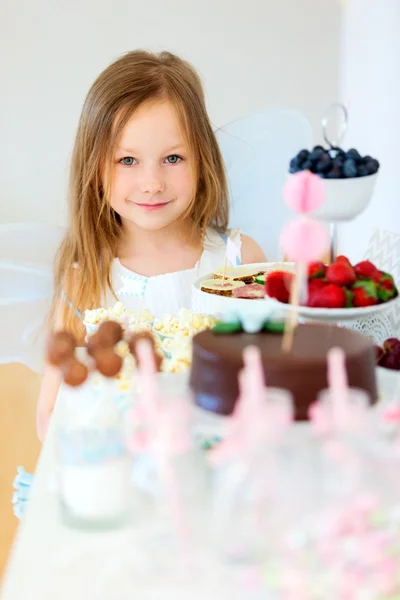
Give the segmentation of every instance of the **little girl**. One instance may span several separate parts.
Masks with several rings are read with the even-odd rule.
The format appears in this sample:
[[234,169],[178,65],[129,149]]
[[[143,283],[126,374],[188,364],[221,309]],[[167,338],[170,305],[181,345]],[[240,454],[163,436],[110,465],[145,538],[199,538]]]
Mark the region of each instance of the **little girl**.
[[[227,231],[229,209],[227,184],[222,158],[205,106],[204,92],[198,75],[187,62],[168,52],[157,54],[134,50],[116,60],[96,80],[88,93],[80,119],[73,152],[70,179],[70,224],[57,256],[55,273],[54,328],[67,328],[84,340],[82,316],[85,310],[114,303],[119,291],[131,290],[120,298],[127,308],[138,309],[140,304],[157,316],[191,307],[191,285],[196,278],[222,265],[227,237],[232,234],[241,252],[241,263],[266,261],[262,251],[252,238]],[[38,403],[37,428],[39,439],[43,442],[60,383],[58,371],[46,366]]]

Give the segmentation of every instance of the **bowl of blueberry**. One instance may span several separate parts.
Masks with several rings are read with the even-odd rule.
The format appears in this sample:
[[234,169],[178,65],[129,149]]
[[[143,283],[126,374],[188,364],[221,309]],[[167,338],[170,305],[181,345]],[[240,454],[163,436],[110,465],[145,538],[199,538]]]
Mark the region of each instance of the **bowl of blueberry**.
[[325,186],[325,200],[322,206],[312,214],[320,219],[333,222],[348,221],[354,219],[366,209],[372,197],[375,187],[379,169],[379,161],[369,156],[362,156],[354,147],[347,151],[339,147],[325,148],[319,144],[310,151],[306,149],[301,150],[290,162],[289,171],[292,174],[305,170],[309,170],[322,178]]

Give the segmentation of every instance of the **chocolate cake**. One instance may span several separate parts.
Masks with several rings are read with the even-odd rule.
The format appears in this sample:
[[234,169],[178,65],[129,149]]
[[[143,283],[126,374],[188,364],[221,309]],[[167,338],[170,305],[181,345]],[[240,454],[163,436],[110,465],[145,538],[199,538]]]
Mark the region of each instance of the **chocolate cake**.
[[316,399],[318,392],[327,387],[327,365],[326,358],[328,350],[333,347],[341,347],[345,351],[349,385],[366,390],[373,404],[377,399],[377,393],[375,375],[375,353],[373,342],[362,334],[348,329],[322,324],[307,324],[296,327],[291,351],[285,355],[282,351],[282,334],[263,332],[254,334],[238,333],[217,333],[210,330],[197,334],[193,339],[193,356],[190,383],[197,404],[203,408],[219,414],[228,415],[232,412],[238,396],[238,373],[242,366],[242,352],[247,345],[256,345],[261,349],[267,386],[285,388],[293,393],[295,404],[295,415],[297,420],[306,420],[308,416],[308,408]]

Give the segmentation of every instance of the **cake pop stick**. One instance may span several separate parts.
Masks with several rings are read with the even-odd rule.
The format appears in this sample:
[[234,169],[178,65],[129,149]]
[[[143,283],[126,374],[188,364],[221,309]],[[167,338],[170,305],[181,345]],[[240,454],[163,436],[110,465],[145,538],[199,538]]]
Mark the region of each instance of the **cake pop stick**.
[[140,298],[139,304],[138,311],[136,315],[136,331],[139,331],[139,326],[140,322],[141,312],[143,304],[144,297],[143,294]]
[[348,426],[350,420],[349,401],[349,392],[346,368],[345,365],[345,354],[341,348],[332,348],[328,353],[327,359],[328,365],[328,383],[331,394],[331,398],[334,421],[338,428],[342,428]]
[[[290,222],[283,230],[281,236],[281,247],[286,257],[296,263],[296,275],[293,281],[293,288],[291,292],[291,300],[292,310],[287,316],[282,348],[284,352],[290,352],[293,341],[293,335],[297,320],[298,307],[300,303],[301,291],[306,282],[307,263],[320,259],[329,248],[329,237],[324,227],[318,221],[303,218]],[[309,171],[302,171],[290,177],[284,186],[283,195],[286,203],[293,211],[303,215],[314,211],[324,202],[325,194],[324,184],[320,178]]]
[[285,252],[288,259],[296,262],[296,273],[292,283],[291,298],[290,302],[292,308],[287,317],[282,349],[286,352],[290,351],[292,346],[294,329],[297,321],[298,308],[300,303],[301,292],[307,281],[307,264],[321,258],[329,247],[329,236],[324,226],[316,220],[305,217],[299,219],[288,223],[284,228],[281,234],[281,245]]
[[240,253],[239,249],[235,243],[232,239],[228,237],[226,244],[226,249],[224,263],[222,283],[225,281],[227,265],[228,261],[234,268],[240,264]]

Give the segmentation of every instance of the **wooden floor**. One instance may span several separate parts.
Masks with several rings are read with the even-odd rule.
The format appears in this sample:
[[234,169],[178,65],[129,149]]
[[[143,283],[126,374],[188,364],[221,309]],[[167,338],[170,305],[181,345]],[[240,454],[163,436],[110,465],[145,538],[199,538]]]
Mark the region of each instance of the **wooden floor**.
[[40,376],[32,372],[28,368],[18,364],[0,365],[0,582],[3,573],[10,547],[19,523],[13,513],[11,504],[12,488],[12,482],[16,475],[17,466],[22,465],[29,473],[34,471],[41,446],[36,436],[35,420],[36,416],[36,405],[40,382]]

